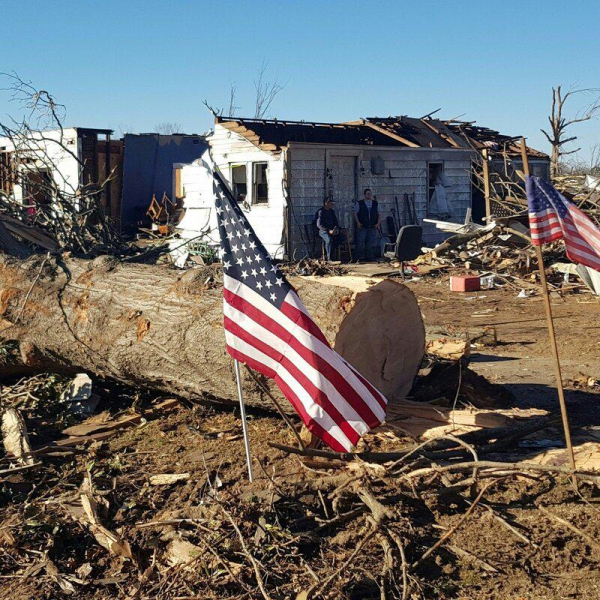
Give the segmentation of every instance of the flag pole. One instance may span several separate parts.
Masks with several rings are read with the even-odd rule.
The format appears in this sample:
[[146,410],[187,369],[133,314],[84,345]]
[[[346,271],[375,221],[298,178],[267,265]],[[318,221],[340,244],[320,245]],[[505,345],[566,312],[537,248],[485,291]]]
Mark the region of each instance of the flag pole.
[[246,455],[249,480],[252,484],[253,478],[252,467],[248,433],[246,416],[244,403],[243,400],[243,395],[239,360],[234,359],[235,368],[241,416],[245,449]]
[[[560,362],[551,306],[541,246],[534,245],[539,267],[540,279],[543,293],[550,343],[554,359],[555,377],[560,406],[566,444],[570,462],[572,469],[576,471],[576,463],[571,438],[568,414],[565,400]],[[530,172],[525,138],[521,138],[521,151],[523,166],[523,171],[526,176],[530,175]],[[573,475],[573,483],[577,488],[577,481],[575,475]]]

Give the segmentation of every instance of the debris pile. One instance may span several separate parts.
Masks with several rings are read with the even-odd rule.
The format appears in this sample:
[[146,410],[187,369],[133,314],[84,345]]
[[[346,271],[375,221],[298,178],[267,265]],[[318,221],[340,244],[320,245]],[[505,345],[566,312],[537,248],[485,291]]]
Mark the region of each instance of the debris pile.
[[[521,561],[528,555],[528,575],[545,572],[556,541],[564,539],[564,519],[572,527],[564,559],[582,567],[595,567],[585,535],[596,537],[595,524],[583,532],[564,510],[565,500],[575,496],[565,484],[569,468],[537,460],[538,450],[526,450],[517,462],[505,461],[523,439],[554,426],[552,419],[542,416],[519,420],[507,427],[478,429],[459,437],[445,434],[418,444],[393,428],[394,423],[368,435],[356,456],[290,446],[296,439],[277,418],[254,415],[249,424],[254,447],[256,482],[246,483],[239,419],[201,404],[138,397],[130,391],[120,398],[121,408],[111,406],[118,394],[99,385],[101,412],[68,429],[41,453],[32,442],[35,463],[17,465],[14,455],[0,455],[1,573],[6,591],[37,597],[54,597],[58,594],[83,598],[280,598],[451,598],[466,585],[472,598],[485,597],[509,576],[525,576]],[[37,377],[3,388],[3,400],[22,411],[31,436],[40,427],[31,396],[49,394],[51,380]],[[580,494],[591,498],[597,473],[581,470]],[[56,377],[52,404],[57,404],[73,381]],[[538,504],[516,511],[515,499],[535,494]],[[465,572],[478,579],[477,588],[468,588]]]
[[279,265],[282,272],[287,276],[291,275],[304,276],[328,276],[343,275],[348,273],[348,268],[338,262],[334,262],[317,259],[308,258],[304,258],[297,262],[285,262]]
[[553,181],[556,188],[581,209],[600,227],[600,177],[589,175],[568,175],[555,177]]
[[[481,279],[481,287],[506,287],[514,289],[517,293],[521,290],[534,291],[538,289],[537,258],[526,228],[521,222],[513,219],[498,219],[486,226],[481,226],[471,223],[471,229],[465,232],[459,231],[434,248],[427,251],[414,261],[418,274],[448,272],[453,274],[466,273],[476,273]],[[559,241],[545,246],[543,250],[546,269],[550,268],[549,283],[552,290],[561,291],[586,290],[586,283],[571,284],[564,270],[552,269],[553,264],[571,263],[566,256],[563,243]],[[573,271],[576,276],[580,272]]]

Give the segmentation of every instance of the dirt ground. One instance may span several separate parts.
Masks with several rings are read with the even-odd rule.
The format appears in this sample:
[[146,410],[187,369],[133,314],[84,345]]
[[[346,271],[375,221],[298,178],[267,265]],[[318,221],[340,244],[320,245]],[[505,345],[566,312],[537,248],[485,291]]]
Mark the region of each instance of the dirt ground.
[[[503,288],[470,293],[450,292],[448,276],[438,279],[428,279],[408,283],[418,299],[426,325],[452,326],[459,332],[479,327],[494,326],[497,331],[499,344],[495,347],[473,348],[470,367],[492,382],[505,385],[516,397],[520,407],[535,406],[551,410],[556,407],[554,363],[549,342],[544,303],[540,294],[518,299],[519,290]],[[572,382],[585,376],[600,380],[600,298],[587,293],[567,294],[562,298],[554,293],[552,297],[552,306],[563,379],[568,390],[566,397],[576,424],[600,425],[600,409],[594,389],[574,389],[580,387]]]
[[[294,445],[294,437],[279,418],[250,410],[249,423],[255,482],[248,483],[239,415],[185,402],[160,418],[146,421],[64,456],[44,456],[40,467],[0,478],[0,597],[27,600],[67,597],[93,599],[291,598],[372,599],[394,598],[544,600],[600,597],[600,491],[594,483],[583,483],[576,494],[567,477],[535,472],[484,480],[477,489],[446,490],[461,478],[408,485],[373,465],[300,459],[269,447],[269,441]],[[449,292],[447,279],[410,282],[428,325],[452,325],[458,330],[495,325],[500,344],[472,350],[471,367],[492,381],[509,386],[519,406],[558,411],[542,301],[539,297],[517,298],[518,290],[493,290],[461,295]],[[578,435],[591,434],[600,424],[597,390],[577,383],[579,373],[600,379],[600,300],[585,293],[552,300],[573,425]],[[161,399],[94,381],[101,402],[97,410],[112,415],[138,413]],[[97,504],[98,521],[131,549],[128,557],[103,548],[81,509],[82,484],[87,480]],[[26,415],[34,448],[55,438],[57,433],[49,417]],[[377,432],[366,437],[370,449],[393,452],[413,442]],[[181,481],[163,485],[152,484],[152,475],[183,474]],[[420,559],[445,533],[450,539],[425,559]],[[466,520],[464,516],[484,488],[492,482]],[[548,435],[560,443],[560,429],[553,428]],[[388,509],[373,507],[373,496]]]

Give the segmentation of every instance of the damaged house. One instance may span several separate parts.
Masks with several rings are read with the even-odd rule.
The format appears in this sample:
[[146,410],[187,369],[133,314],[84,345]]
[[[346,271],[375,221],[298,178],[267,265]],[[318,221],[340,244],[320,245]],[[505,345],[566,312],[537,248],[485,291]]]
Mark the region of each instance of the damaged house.
[[[362,197],[364,188],[370,188],[379,204],[385,235],[406,224],[423,225],[423,241],[428,246],[444,240],[445,234],[424,219],[463,222],[470,208],[475,220],[481,221],[486,214],[486,200],[473,171],[481,167],[482,152],[490,151],[489,162],[494,171],[513,179],[518,168],[519,151],[514,139],[469,123],[403,116],[386,118],[371,118],[345,123],[321,123],[223,117],[216,117],[214,132],[208,139],[215,164],[230,185],[236,197],[245,196],[244,209],[254,229],[274,257],[294,259],[322,254],[314,228],[314,218],[325,197],[333,197],[340,226],[347,229],[351,241],[353,236],[353,205]],[[218,244],[211,183],[200,161],[182,167],[181,177],[186,213],[181,225],[184,237],[193,238],[203,234]],[[549,158],[529,147],[528,154],[533,173],[548,178]]]
[[0,137],[0,193],[22,207],[25,216],[34,214],[43,205],[49,208],[60,194],[75,204],[82,194],[98,189],[103,209],[115,227],[137,226],[148,221],[146,212],[153,197],[160,201],[165,195],[174,202],[181,187],[179,179],[182,164],[190,163],[201,156],[207,146],[203,136],[180,134],[165,135],[157,134],[127,134],[120,140],[111,139],[112,130],[75,127],[48,131],[30,131],[27,136]]
[[120,213],[121,185],[122,141],[110,140],[113,130],[74,127],[57,130],[31,132],[28,136],[0,137],[0,192],[23,206],[25,211],[34,212],[39,205],[52,205],[53,195],[60,194],[75,200],[82,187],[104,183],[100,191],[103,205],[107,215],[117,220]]
[[182,164],[190,163],[201,157],[208,146],[203,136],[192,134],[168,134],[149,133],[145,134],[126,134],[123,139],[124,147],[123,182],[123,197],[121,213],[121,226],[136,225],[145,221],[149,203],[153,197],[160,202],[165,195],[174,203],[181,195],[181,184],[180,177]]

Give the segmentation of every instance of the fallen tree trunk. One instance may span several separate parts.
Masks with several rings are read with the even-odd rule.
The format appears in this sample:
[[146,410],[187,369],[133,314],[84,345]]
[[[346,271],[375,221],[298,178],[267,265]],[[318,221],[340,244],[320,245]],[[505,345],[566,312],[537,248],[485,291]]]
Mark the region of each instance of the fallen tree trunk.
[[[149,388],[184,397],[202,397],[228,403],[237,402],[237,395],[232,360],[226,352],[222,324],[222,292],[216,271],[207,267],[183,272],[159,266],[127,263],[108,257],[86,260],[70,258],[41,260],[38,256],[24,261],[0,255],[0,339],[19,341],[24,361],[37,368],[72,367],[132,385]],[[291,280],[309,311],[328,339],[342,355],[390,399],[403,399],[409,391],[422,359],[425,342],[424,327],[416,299],[405,285],[386,280],[357,295],[352,289],[297,278]],[[271,402],[247,373],[244,388],[248,404],[272,408]],[[271,381],[264,381],[275,395],[282,398]]]

